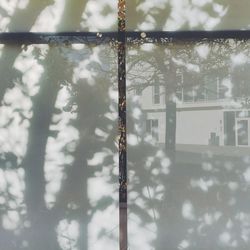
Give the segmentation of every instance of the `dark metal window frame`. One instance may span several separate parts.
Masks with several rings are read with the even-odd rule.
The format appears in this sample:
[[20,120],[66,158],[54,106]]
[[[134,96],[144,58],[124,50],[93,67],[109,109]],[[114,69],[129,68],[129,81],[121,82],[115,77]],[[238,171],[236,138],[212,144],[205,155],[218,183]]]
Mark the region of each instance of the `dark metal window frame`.
[[226,39],[250,40],[250,30],[234,30],[212,31],[177,31],[173,32],[161,31],[127,31],[121,27],[126,24],[121,23],[117,32],[65,32],[51,33],[13,32],[0,33],[0,44],[13,45],[23,45],[40,44],[59,45],[82,44],[92,44],[97,45],[113,42],[118,43],[118,67],[117,65],[118,73],[119,105],[119,133],[120,137],[119,142],[119,222],[120,238],[119,236],[120,250],[124,250],[128,249],[127,226],[127,165],[126,142],[126,60],[126,44],[132,44],[137,42],[141,43],[155,43],[166,44],[170,42],[181,41],[193,41],[221,39],[222,41]]
[[[49,44],[53,43],[65,45],[72,44],[99,44],[108,43],[112,41],[118,41],[119,37],[119,32],[59,32],[55,33],[39,32],[8,32],[4,33],[0,33],[0,44],[30,45],[31,44]],[[233,39],[246,40],[250,39],[250,30],[225,30],[221,31],[176,31],[172,32],[162,31],[124,31],[125,39],[125,43],[129,44],[134,42],[140,40],[140,43],[164,43],[166,39],[173,41],[180,40],[187,40],[196,41],[206,39],[206,40],[215,39]]]

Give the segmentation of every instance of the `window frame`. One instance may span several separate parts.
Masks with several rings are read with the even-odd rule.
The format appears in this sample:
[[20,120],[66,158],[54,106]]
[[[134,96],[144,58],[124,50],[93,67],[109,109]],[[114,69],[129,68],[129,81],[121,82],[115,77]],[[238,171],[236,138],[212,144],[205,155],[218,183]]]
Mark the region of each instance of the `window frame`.
[[[117,45],[118,53],[118,58],[117,67],[118,75],[119,103],[118,107],[119,111],[119,120],[121,121],[119,135],[119,212],[120,250],[128,249],[127,236],[127,165],[126,142],[127,133],[126,130],[126,45],[138,42],[142,44],[145,43],[167,44],[185,40],[192,41],[219,39],[229,39],[250,40],[250,30],[229,30],[207,31],[160,31],[126,31],[125,22],[126,16],[122,17],[121,13],[125,12],[125,0],[118,0],[118,30],[115,32],[60,32],[53,33],[39,32],[8,32],[0,33],[0,44],[9,45],[24,45],[38,44],[59,45],[82,44],[92,44],[99,45],[112,42]],[[182,98],[184,101],[184,95],[182,92]]]

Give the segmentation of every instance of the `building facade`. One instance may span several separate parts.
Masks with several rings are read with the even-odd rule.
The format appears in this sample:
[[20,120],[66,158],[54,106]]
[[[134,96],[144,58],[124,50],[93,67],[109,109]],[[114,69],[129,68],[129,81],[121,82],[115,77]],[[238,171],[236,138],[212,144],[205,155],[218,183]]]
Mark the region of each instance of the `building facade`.
[[[245,147],[250,146],[250,110],[248,107],[248,98],[231,98],[225,95],[225,89],[223,94],[219,84],[214,84],[216,91],[212,96],[207,90],[205,93],[193,88],[186,91],[182,88],[176,93],[174,98],[176,102],[176,145],[201,145],[224,146],[232,146]],[[166,120],[165,87],[156,85],[158,86],[149,86],[139,93],[141,108],[144,114],[145,120],[145,129],[147,133],[151,134],[152,138],[160,144],[165,144]]]

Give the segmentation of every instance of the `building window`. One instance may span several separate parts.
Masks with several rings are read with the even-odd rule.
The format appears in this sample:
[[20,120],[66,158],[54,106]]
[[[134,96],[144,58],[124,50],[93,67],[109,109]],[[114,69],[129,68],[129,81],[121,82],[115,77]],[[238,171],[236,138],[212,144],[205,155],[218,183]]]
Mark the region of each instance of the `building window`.
[[160,104],[160,86],[156,85],[157,86],[153,86],[153,104]]
[[153,138],[157,141],[159,140],[158,131],[158,119],[148,119],[146,122],[146,132],[151,135],[152,135],[152,139]]
[[182,102],[183,100],[183,76],[182,72],[178,69],[177,68],[176,75],[176,84],[177,82],[176,94],[175,92],[177,99],[178,97],[178,100]]
[[194,89],[194,97],[195,101],[205,101],[206,99],[206,87],[204,83],[202,82],[201,84]]
[[241,146],[247,146],[248,144],[248,120],[244,119],[242,120],[238,120],[237,123],[237,137],[238,145]]
[[208,100],[212,101],[217,99],[218,97],[218,90],[219,92],[218,85],[219,79],[216,75],[212,75],[206,75],[205,78],[205,83],[206,95],[205,99]]
[[138,87],[136,87],[135,90],[135,95],[141,96],[142,94],[142,88]]
[[183,90],[183,98],[184,102],[194,102],[194,91],[193,89],[184,87]]

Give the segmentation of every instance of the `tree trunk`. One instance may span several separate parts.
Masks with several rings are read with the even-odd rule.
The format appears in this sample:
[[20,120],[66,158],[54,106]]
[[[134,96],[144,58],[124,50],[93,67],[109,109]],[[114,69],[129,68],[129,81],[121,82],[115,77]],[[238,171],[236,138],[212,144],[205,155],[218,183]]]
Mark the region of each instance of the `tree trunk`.
[[[88,227],[90,220],[90,216],[88,213],[91,207],[90,207],[88,195],[88,179],[90,176],[92,171],[89,170],[87,166],[87,152],[89,149],[88,140],[85,140],[85,138],[80,138],[78,146],[73,154],[74,160],[73,164],[69,168],[67,172],[67,177],[63,183],[60,193],[58,195],[56,203],[53,209],[55,214],[63,210],[64,217],[70,220],[76,220],[79,224],[79,236],[77,244],[78,249],[84,250],[88,250]],[[69,208],[70,203],[75,205],[76,209]]]
[[[29,141],[27,149],[27,153],[23,162],[23,165],[25,169],[25,184],[26,182],[25,198],[27,209],[27,213],[31,226],[28,231],[29,247],[32,250],[45,250],[43,249],[52,250],[60,249],[57,240],[56,226],[57,226],[62,214],[63,210],[55,211],[57,210],[50,211],[46,206],[44,198],[45,192],[45,184],[44,166],[47,141],[49,136],[49,130],[57,96],[60,86],[60,81],[68,78],[72,74],[71,65],[65,65],[65,60],[59,51],[53,48],[52,48],[47,55],[43,65],[45,69],[43,75],[40,85],[40,90],[34,101],[33,116],[31,120],[31,124],[29,134]],[[86,4],[86,1],[75,1],[68,6],[69,2],[66,5],[57,30],[68,29],[70,30],[77,29],[80,25],[81,16]],[[69,17],[74,15],[74,18],[69,19]]]
[[[47,141],[49,136],[49,130],[59,87],[57,76],[55,76],[53,71],[49,66],[45,70],[39,93],[35,98],[33,104],[33,116],[31,119],[29,131],[29,140],[27,148],[27,152],[22,164],[25,170],[25,198],[27,209],[27,213],[31,226],[28,234],[30,249],[35,249],[39,250],[46,249],[56,249],[56,241],[55,228],[56,222],[49,216],[49,212],[46,206],[44,198],[46,181],[44,171],[45,158]],[[48,63],[53,55],[49,54],[47,58]]]
[[164,185],[164,189],[163,198],[159,207],[158,206],[159,218],[157,222],[157,237],[154,245],[156,250],[173,250],[178,249],[179,235],[181,234],[178,221],[179,220],[178,216],[180,211],[180,207],[178,204],[177,197],[175,197],[176,189],[178,189],[178,185],[176,183],[177,179],[176,170],[177,172],[175,159],[176,151],[176,102],[172,99],[177,87],[176,72],[176,66],[171,57],[169,60],[168,70],[167,71],[164,62],[163,54],[158,54],[157,59],[158,67],[163,75],[165,86],[165,152],[170,161],[170,173],[167,175],[160,175],[160,182]]
[[166,118],[165,138],[165,148],[167,157],[170,159],[172,165],[175,164],[175,160],[176,144],[176,104],[174,101],[170,100],[166,100],[165,108],[166,108],[165,112]]

